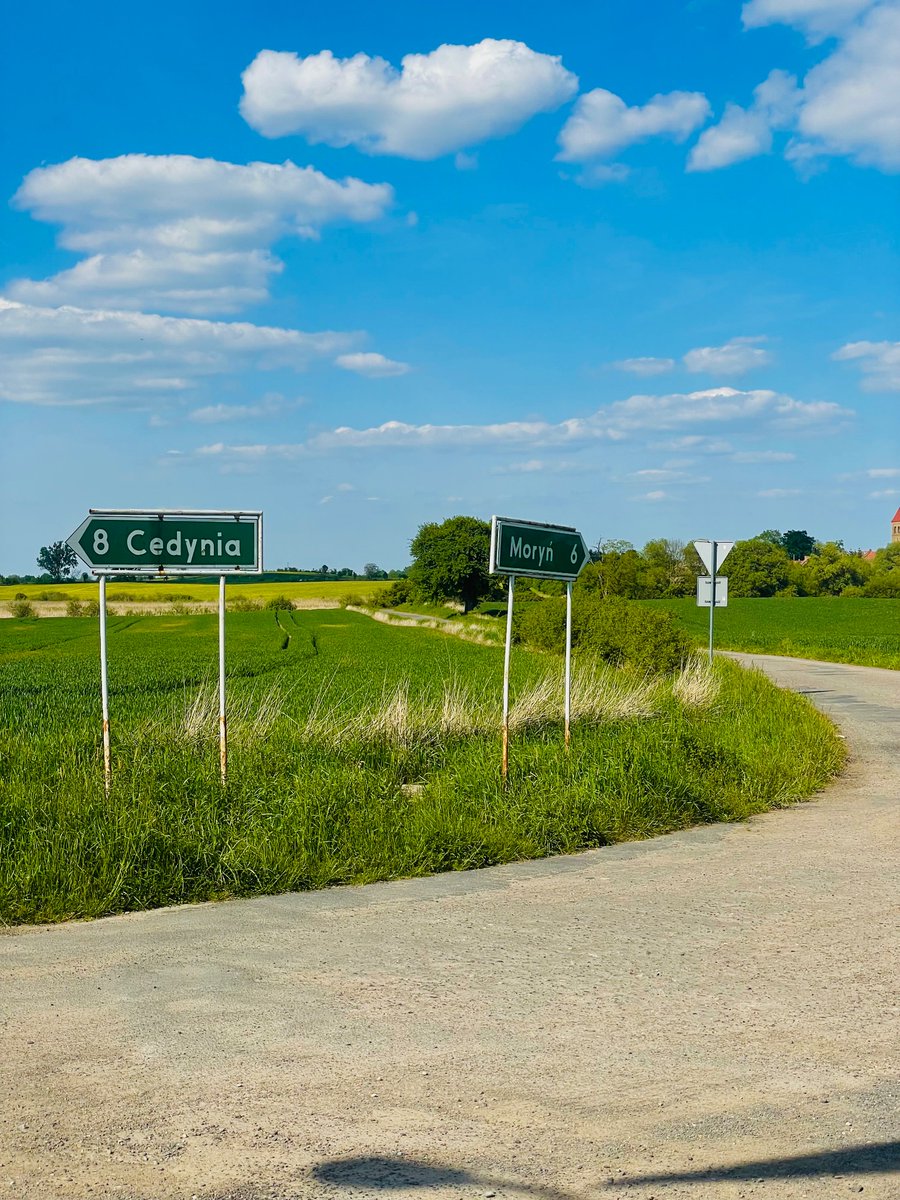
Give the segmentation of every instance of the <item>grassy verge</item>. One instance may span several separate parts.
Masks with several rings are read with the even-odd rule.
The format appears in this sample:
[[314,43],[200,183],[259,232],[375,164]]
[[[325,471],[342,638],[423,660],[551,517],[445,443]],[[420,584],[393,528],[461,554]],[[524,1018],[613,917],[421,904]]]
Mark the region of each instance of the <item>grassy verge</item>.
[[99,763],[95,621],[5,622],[0,637],[0,917],[7,922],[50,921],[231,896],[243,896],[472,868],[645,837],[703,822],[735,820],[805,798],[839,769],[844,751],[831,726],[805,699],[773,688],[764,678],[723,661],[711,676],[697,665],[674,679],[651,679],[583,663],[574,687],[575,725],[571,754],[561,747],[559,663],[521,649],[515,656],[510,787],[500,786],[498,720],[501,651],[428,631],[385,626],[353,613],[238,614],[229,624],[231,757],[228,788],[222,791],[217,776],[215,688],[209,669],[215,654],[215,620],[208,617],[116,619],[111,630],[114,785],[107,799]]
[[[895,669],[900,669],[900,600],[841,597],[805,597],[768,599],[731,599],[727,608],[716,611],[715,636],[717,648],[789,656]],[[699,645],[705,645],[708,637],[708,609],[699,609],[693,599],[642,601],[650,607],[664,607],[672,611]]]

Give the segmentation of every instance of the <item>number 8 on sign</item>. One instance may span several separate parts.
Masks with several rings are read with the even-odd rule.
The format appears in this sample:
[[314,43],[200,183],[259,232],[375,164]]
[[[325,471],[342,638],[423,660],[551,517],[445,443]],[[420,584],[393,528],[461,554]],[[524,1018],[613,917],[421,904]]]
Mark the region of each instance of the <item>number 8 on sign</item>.
[[109,550],[108,534],[105,528],[99,528],[95,530],[93,538],[93,550],[95,554],[106,554]]

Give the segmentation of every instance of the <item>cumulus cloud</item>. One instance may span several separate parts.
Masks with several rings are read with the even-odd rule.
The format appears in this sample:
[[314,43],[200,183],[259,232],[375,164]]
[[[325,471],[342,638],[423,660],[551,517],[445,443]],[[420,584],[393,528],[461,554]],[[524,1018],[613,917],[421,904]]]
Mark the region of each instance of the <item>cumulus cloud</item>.
[[706,121],[710,113],[709,103],[702,93],[678,91],[654,96],[646,105],[629,107],[620,97],[604,89],[598,88],[581,96],[559,135],[560,150],[556,159],[565,162],[585,162],[592,159],[610,157],[628,146],[655,136],[666,136],[680,142]]
[[825,154],[849,156],[858,163],[892,172],[900,170],[900,31],[900,4],[892,2],[875,6],[848,34],[832,55],[811,70],[805,77],[797,131],[807,147]]
[[737,375],[767,364],[773,360],[770,352],[760,347],[759,343],[767,339],[760,337],[737,337],[720,346],[693,348],[683,356],[684,366],[692,373],[713,373],[721,375]]
[[688,171],[707,171],[721,168],[770,151],[773,143],[772,130],[789,128],[794,120],[799,102],[796,77],[775,69],[754,91],[754,102],[751,108],[745,109],[733,104],[727,104],[722,120],[716,125],[703,131],[691,152],[688,162]]
[[296,53],[262,50],[242,74],[244,92],[239,106],[244,119],[267,138],[300,133],[312,144],[323,143],[336,147],[354,146],[366,153],[430,160],[512,132],[538,113],[555,110],[577,91],[578,78],[564,68],[559,57],[535,52],[520,41],[486,39],[474,45],[442,45],[430,53],[405,55],[398,70],[384,59],[360,53],[343,60],[327,50],[301,58]]
[[218,322],[123,311],[89,310],[72,307],[46,308],[0,299],[0,342],[4,364],[0,384],[0,400],[43,405],[148,404],[163,397],[194,391],[211,378],[246,369],[304,368],[314,359],[332,359],[338,351],[349,350],[361,335],[332,332],[308,333],[293,329],[261,326],[240,322]]
[[702,133],[690,157],[689,170],[713,170],[772,150],[772,130],[787,129],[793,133],[784,154],[799,170],[810,173],[824,156],[846,156],[859,164],[891,172],[900,170],[900,21],[900,4],[892,0],[753,0],[744,7],[744,24],[749,28],[776,22],[790,24],[804,31],[813,42],[831,34],[838,38],[835,48],[807,73],[799,89],[785,72],[775,71],[755,91],[753,104],[747,109],[729,103],[719,124]]
[[891,478],[900,477],[900,468],[871,468],[864,473],[870,478]]
[[371,352],[355,352],[338,356],[335,360],[335,364],[341,368],[371,378],[381,378],[399,376],[409,373],[411,369],[408,364],[390,359],[379,353]]
[[833,354],[832,359],[839,361],[856,361],[863,373],[863,390],[876,392],[900,390],[900,342],[879,342],[861,341],[847,344]]
[[269,247],[283,237],[315,238],[323,227],[334,222],[369,222],[381,217],[393,202],[393,189],[387,184],[369,184],[353,178],[336,181],[314,169],[293,164],[252,163],[246,166],[182,155],[131,155],[103,160],[76,158],[28,173],[12,203],[40,220],[60,225],[59,245],[88,257],[45,281],[17,280],[6,289],[12,298],[41,305],[80,304],[108,308],[151,308],[188,313],[230,313],[266,298],[270,279],[283,268]]
[[749,0],[742,8],[743,25],[748,29],[779,23],[786,24],[802,29],[814,41],[839,32],[872,6],[875,0]]
[[675,360],[671,358],[665,358],[645,356],[620,360],[611,364],[617,369],[643,377],[651,377],[671,371],[675,366]]
[[[771,391],[741,391],[730,387],[693,392],[662,395],[636,395],[601,408],[591,415],[552,422],[538,420],[480,424],[414,424],[395,420],[367,428],[345,426],[315,434],[305,442],[273,445],[228,445],[220,442],[205,446],[193,453],[201,457],[217,457],[228,463],[257,463],[267,458],[286,460],[347,450],[428,449],[535,449],[559,446],[577,448],[600,442],[618,442],[657,431],[703,425],[748,424],[776,429],[829,428],[853,414],[830,402],[805,402]],[[536,457],[518,468],[524,473],[546,469],[548,463]],[[706,434],[677,440],[697,444],[710,441]],[[728,443],[720,443],[720,447],[730,451]]]

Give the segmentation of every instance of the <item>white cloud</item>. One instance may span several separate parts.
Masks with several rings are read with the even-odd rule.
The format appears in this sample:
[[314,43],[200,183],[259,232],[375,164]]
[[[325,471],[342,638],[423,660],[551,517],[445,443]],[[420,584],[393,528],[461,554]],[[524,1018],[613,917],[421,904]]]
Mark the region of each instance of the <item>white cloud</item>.
[[662,490],[653,490],[638,496],[635,499],[648,502],[659,502],[669,498],[667,493]]
[[676,364],[674,359],[644,356],[644,357],[630,358],[618,361],[611,364],[617,369],[643,377],[655,376],[673,370]]
[[802,402],[770,390],[743,391],[726,387],[681,394],[677,393],[662,396],[636,395],[613,404],[605,410],[615,427],[625,430],[640,429],[667,429],[690,424],[734,422],[765,419],[782,426],[796,426],[826,424],[850,415],[850,411],[830,402]]
[[181,155],[153,156],[134,154],[106,160],[75,159],[29,172],[12,202],[39,220],[61,225],[60,246],[89,256],[45,281],[17,280],[6,289],[13,298],[42,305],[79,304],[108,308],[150,308],[188,313],[229,313],[267,298],[269,280],[283,268],[268,247],[283,237],[315,237],[323,226],[336,222],[368,222],[381,217],[394,200],[389,184],[370,185],[357,179],[333,180],[310,167],[255,162],[245,166]]
[[863,373],[863,388],[867,391],[889,391],[900,390],[900,342],[878,342],[863,341],[846,344],[833,354],[832,359],[839,361],[857,361]]
[[356,489],[354,485],[348,482],[344,482],[337,485],[337,492],[347,493],[355,491]]
[[430,53],[405,55],[399,71],[384,59],[359,53],[348,59],[336,58],[329,49],[304,57],[288,52],[262,50],[243,73],[244,92],[240,105],[242,115],[253,128],[269,138],[298,133],[310,142],[342,147],[353,145],[368,154],[391,154],[425,161],[513,132],[537,113],[555,110],[577,91],[578,79],[563,67],[558,57],[535,52],[519,41],[486,39],[474,45],[442,45]]
[[338,356],[335,360],[335,364],[341,368],[371,378],[381,378],[399,376],[409,373],[411,369],[408,364],[390,359],[379,353],[371,352],[355,352]]
[[246,405],[232,405],[222,403],[204,406],[194,410],[188,414],[188,419],[193,422],[203,424],[214,424],[245,420],[250,420],[269,417],[279,413],[281,405],[271,402],[262,402],[258,404]]
[[875,491],[869,493],[869,498],[878,499],[900,496],[900,489],[884,489]]
[[731,455],[731,460],[737,463],[745,464],[780,463],[795,461],[796,457],[795,453],[766,450],[768,451],[748,451],[736,452]]
[[749,29],[778,23],[792,25],[805,31],[813,41],[841,31],[857,17],[873,5],[874,0],[750,0],[743,6],[742,17],[744,26]]
[[758,344],[767,339],[760,337],[737,337],[720,346],[695,348],[687,352],[682,358],[687,370],[693,373],[714,373],[722,375],[738,375],[771,362],[772,356],[767,350],[760,348]]
[[678,91],[653,97],[646,105],[629,107],[620,97],[604,89],[596,89],[581,96],[559,135],[560,150],[556,159],[566,162],[584,162],[597,158],[611,157],[626,147],[654,136],[669,136],[680,143],[709,117],[710,105],[702,93]]
[[793,488],[771,488],[757,492],[757,497],[764,498],[778,499],[801,494],[801,489]]
[[728,104],[720,122],[702,133],[690,154],[687,169],[691,171],[706,171],[718,169],[770,151],[772,147],[772,129],[790,128],[796,114],[799,96],[795,77],[775,69],[754,91],[754,103],[750,109],[744,109],[734,104]]
[[491,473],[496,475],[541,473],[547,469],[547,465],[543,460],[535,459],[531,459],[526,461],[514,463],[502,466],[497,466],[492,469]]
[[286,368],[302,371],[312,359],[329,358],[357,342],[360,335],[331,332],[308,333],[293,329],[259,326],[242,322],[219,322],[132,312],[30,306],[0,298],[0,343],[4,363],[0,386],[0,400],[45,405],[120,403],[146,405],[160,398],[193,391],[214,377],[243,370]]
[[[559,422],[535,421],[485,424],[433,425],[391,421],[369,428],[342,427],[312,435],[307,441],[291,444],[229,446],[219,442],[193,452],[197,455],[247,463],[267,459],[292,460],[309,455],[354,450],[418,449],[535,448],[565,445],[573,448],[603,441],[617,442],[649,432],[706,424],[751,424],[774,428],[830,428],[853,413],[830,402],[805,402],[771,391],[742,391],[732,388],[720,388],[683,394],[636,395],[607,406],[586,417],[574,417]],[[714,443],[705,435],[677,439],[680,443],[703,444],[719,453],[732,450],[728,443]],[[548,467],[542,459],[522,466],[524,473]]]
[[895,478],[900,477],[900,468],[871,468],[864,473],[870,478]]
[[838,40],[834,49],[807,73],[799,90],[791,76],[776,70],[755,91],[753,105],[746,110],[730,103],[720,123],[702,134],[692,152],[688,168],[697,171],[716,169],[771,150],[773,129],[790,129],[793,134],[784,154],[804,176],[815,172],[817,161],[827,156],[847,156],[859,164],[891,172],[900,170],[900,8],[897,0],[753,0],[743,8],[746,28],[777,22],[795,25],[815,41],[834,34]]
[[892,172],[900,169],[900,3],[888,2],[873,7],[859,24],[853,27],[832,55],[811,70],[805,77],[797,130],[807,146],[824,154],[849,156],[858,163]]

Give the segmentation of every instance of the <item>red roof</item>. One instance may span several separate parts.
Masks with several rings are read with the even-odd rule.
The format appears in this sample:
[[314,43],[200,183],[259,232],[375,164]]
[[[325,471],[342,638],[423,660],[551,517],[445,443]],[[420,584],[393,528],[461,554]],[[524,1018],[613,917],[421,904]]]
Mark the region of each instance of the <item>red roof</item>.
[[892,519],[892,523],[900,522],[900,507],[894,515]]

